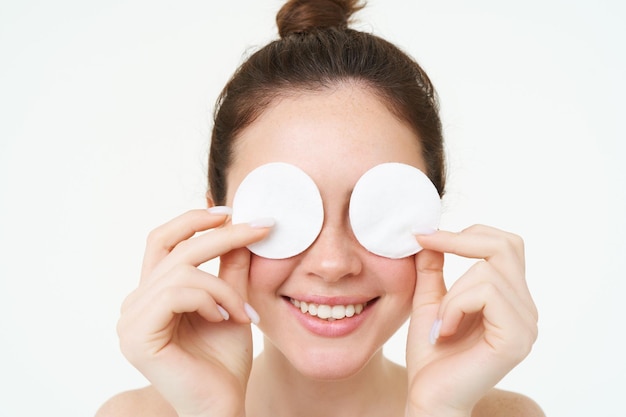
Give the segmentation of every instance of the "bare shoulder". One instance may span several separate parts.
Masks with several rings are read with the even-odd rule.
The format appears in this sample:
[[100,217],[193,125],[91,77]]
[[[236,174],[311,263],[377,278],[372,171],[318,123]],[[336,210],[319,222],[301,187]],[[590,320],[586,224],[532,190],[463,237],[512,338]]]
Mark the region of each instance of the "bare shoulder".
[[545,417],[544,413],[537,403],[528,397],[517,393],[497,389],[493,389],[477,403],[472,413],[472,417]]
[[167,417],[177,417],[177,413],[153,387],[149,386],[144,388],[123,392],[116,395],[103,404],[97,412],[96,417]]

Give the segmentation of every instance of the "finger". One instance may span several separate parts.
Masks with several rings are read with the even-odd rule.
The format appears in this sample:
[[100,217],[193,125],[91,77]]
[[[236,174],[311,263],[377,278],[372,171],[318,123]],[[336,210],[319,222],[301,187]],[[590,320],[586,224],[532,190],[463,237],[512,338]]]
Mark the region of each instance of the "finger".
[[261,226],[259,227],[244,223],[240,224],[230,224],[220,228],[211,230],[201,235],[180,242],[154,269],[151,275],[157,277],[164,274],[178,264],[186,264],[196,266],[196,267],[210,260],[227,253],[234,249],[242,248],[250,244],[261,240],[269,234],[271,226]]
[[482,312],[482,323],[485,329],[483,337],[485,341],[495,352],[518,359],[525,357],[536,339],[536,325],[530,325],[520,318],[515,309],[500,292],[497,287],[488,283],[482,283],[469,290],[456,295],[448,302],[442,316],[442,323],[440,333],[440,337],[451,337],[457,332],[464,317]]
[[524,246],[523,241],[519,236],[493,228],[487,226],[475,225],[457,233],[445,231],[438,231],[432,234],[417,236],[418,241],[422,247],[442,252],[454,254],[465,257],[479,259],[489,259],[496,255],[504,253],[514,255],[515,261],[524,266]]
[[180,264],[171,270],[169,274],[161,279],[156,281],[151,285],[142,289],[142,291],[137,291],[125,302],[127,309],[137,311],[143,309],[152,304],[164,293],[174,288],[191,288],[201,290],[209,294],[212,298],[223,310],[222,315],[226,312],[231,319],[237,322],[249,324],[250,320],[245,310],[245,301],[236,289],[224,281],[210,274],[200,270],[190,265]]
[[409,333],[410,337],[407,340],[407,358],[420,358],[420,344],[415,342],[411,343],[411,340],[425,341],[428,340],[430,331],[439,311],[441,301],[446,293],[446,288],[443,276],[444,253],[424,249],[415,255],[416,271],[417,278],[413,298],[413,312],[410,324]]
[[118,326],[118,331],[122,345],[122,351],[126,354],[135,350],[146,352],[153,355],[157,354],[159,350],[169,343],[177,321],[181,314],[196,312],[209,322],[219,322],[225,320],[220,312],[215,301],[208,292],[197,288],[171,287],[161,291],[152,303],[147,303],[141,309],[121,317]]
[[418,308],[425,305],[434,304],[439,304],[447,292],[443,274],[444,258],[444,254],[432,250],[424,249],[415,256],[416,262],[417,278],[413,301],[414,308]]
[[487,260],[509,281],[520,294],[524,294],[525,298],[531,299],[525,279],[525,266],[523,241],[518,236],[485,226],[473,226],[459,233],[439,231],[431,235],[421,235],[417,236],[419,244],[426,248],[470,258]]
[[221,256],[220,260],[219,277],[234,288],[241,297],[247,301],[248,297],[247,291],[251,253],[245,248],[237,248]]
[[528,301],[525,296],[515,289],[508,280],[504,279],[499,272],[488,262],[483,260],[476,263],[465,272],[451,287],[441,303],[440,312],[446,309],[448,303],[457,295],[470,290],[475,287],[482,284],[486,284],[495,286],[510,305],[514,307],[518,315],[529,323],[537,322],[535,304]]
[[142,267],[142,279],[152,271],[156,264],[169,254],[172,249],[182,241],[188,239],[198,232],[204,231],[218,226],[224,223],[227,218],[227,214],[211,214],[207,210],[197,209],[189,211],[154,229],[148,236]]

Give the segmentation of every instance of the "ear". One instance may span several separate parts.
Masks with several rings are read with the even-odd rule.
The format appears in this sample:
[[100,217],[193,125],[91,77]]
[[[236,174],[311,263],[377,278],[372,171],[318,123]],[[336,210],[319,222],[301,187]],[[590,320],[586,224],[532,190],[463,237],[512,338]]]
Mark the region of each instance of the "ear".
[[205,197],[207,204],[207,208],[214,207],[215,205],[213,198],[212,199],[210,191],[207,191],[205,195]]

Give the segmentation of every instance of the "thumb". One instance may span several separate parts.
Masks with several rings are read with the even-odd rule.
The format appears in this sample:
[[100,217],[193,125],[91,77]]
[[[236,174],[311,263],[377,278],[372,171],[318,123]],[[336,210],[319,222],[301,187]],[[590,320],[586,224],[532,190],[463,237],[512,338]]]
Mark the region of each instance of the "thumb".
[[248,298],[247,290],[250,262],[250,253],[248,249],[244,248],[236,248],[225,254],[220,257],[219,277],[232,286],[243,299],[247,302]]
[[416,266],[417,274],[416,287],[413,299],[413,306],[414,310],[427,305],[439,304],[447,292],[443,274],[444,254],[433,250],[424,249],[416,255]]

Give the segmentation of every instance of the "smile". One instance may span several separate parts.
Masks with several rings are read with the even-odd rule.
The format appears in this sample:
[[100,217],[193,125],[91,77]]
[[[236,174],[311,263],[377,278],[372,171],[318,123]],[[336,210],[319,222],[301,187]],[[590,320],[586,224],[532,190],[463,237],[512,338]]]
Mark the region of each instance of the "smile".
[[352,317],[360,314],[367,305],[367,302],[365,303],[342,305],[333,305],[333,306],[322,304],[309,303],[291,298],[290,297],[290,302],[304,314],[307,314],[321,319],[330,321],[339,320]]

